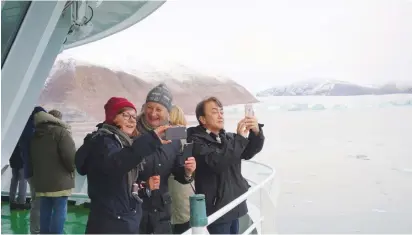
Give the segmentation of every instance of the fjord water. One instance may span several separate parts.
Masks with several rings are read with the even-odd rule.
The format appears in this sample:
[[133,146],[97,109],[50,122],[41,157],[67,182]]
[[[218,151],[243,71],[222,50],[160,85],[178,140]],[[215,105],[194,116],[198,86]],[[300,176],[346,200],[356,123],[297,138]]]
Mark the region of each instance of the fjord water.
[[[264,98],[261,103],[253,105],[260,122],[265,124],[266,143],[264,149],[254,160],[270,165],[277,170],[277,179],[279,191],[277,195],[276,222],[278,233],[412,233],[412,206],[410,202],[412,195],[412,95],[389,95],[383,96],[331,97],[280,97]],[[7,205],[2,204],[2,233],[21,233],[28,230],[15,230],[15,223],[20,223],[19,227],[28,226],[28,214],[20,212],[9,212]],[[86,211],[77,207],[71,207],[66,227],[66,233],[82,233],[86,221]],[[225,107],[226,126],[228,131],[234,131],[238,120],[244,115],[244,105]],[[81,143],[85,133],[79,133],[73,128],[76,143]],[[85,123],[80,126],[94,128],[95,123]]]
[[[266,144],[263,151],[254,159],[276,168],[280,184],[279,195],[277,199],[276,220],[278,233],[412,233],[412,206],[410,202],[412,195],[412,95],[388,95],[382,96],[333,97],[280,97],[266,98],[262,103],[255,105],[255,111],[261,122],[265,124]],[[226,116],[239,119],[243,114],[243,105],[226,108]],[[235,123],[228,122],[228,130],[235,130]]]

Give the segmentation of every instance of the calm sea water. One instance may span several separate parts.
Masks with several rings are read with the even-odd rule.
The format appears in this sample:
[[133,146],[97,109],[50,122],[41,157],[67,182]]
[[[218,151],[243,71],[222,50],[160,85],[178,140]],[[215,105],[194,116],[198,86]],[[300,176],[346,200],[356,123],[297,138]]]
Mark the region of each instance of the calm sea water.
[[[280,192],[277,201],[276,221],[278,233],[412,233],[412,95],[391,95],[385,96],[334,97],[278,97],[267,99],[254,107],[261,122],[265,124],[266,146],[256,159],[277,169],[280,185]],[[233,119],[239,119],[243,113],[243,105],[226,108],[227,115]],[[229,129],[234,130],[236,122],[232,121],[226,123]]]
[[[255,111],[260,122],[265,124],[266,145],[263,150],[254,160],[270,165],[277,170],[279,189],[277,200],[276,216],[277,232],[282,233],[412,233],[412,150],[412,95],[392,95],[388,96],[330,97],[277,97],[264,99],[261,103],[255,105]],[[9,212],[6,205],[2,205],[2,233],[18,233],[13,228],[16,221],[20,221],[20,227],[27,226],[27,214],[19,216]],[[68,233],[77,233],[84,230],[85,211],[72,208],[68,223]],[[243,104],[225,108],[226,126],[227,131],[234,131],[238,120],[243,116]],[[88,129],[94,124],[82,124],[80,128]],[[75,135],[80,144],[84,134]],[[78,229],[70,229],[73,223]]]

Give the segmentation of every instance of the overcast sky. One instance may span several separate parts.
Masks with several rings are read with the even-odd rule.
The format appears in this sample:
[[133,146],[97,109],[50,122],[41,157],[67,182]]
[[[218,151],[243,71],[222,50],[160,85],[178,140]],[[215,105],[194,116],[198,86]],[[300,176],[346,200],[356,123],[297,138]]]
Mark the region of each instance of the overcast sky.
[[119,65],[131,67],[139,61],[149,61],[160,66],[165,63],[176,62],[206,71],[226,74],[251,90],[257,91],[272,85],[283,84],[311,78],[327,78],[343,80],[366,84],[375,84],[390,80],[412,80],[412,0],[232,0],[170,0],[157,11],[141,22],[120,33],[93,43],[64,52],[85,60],[105,65]]

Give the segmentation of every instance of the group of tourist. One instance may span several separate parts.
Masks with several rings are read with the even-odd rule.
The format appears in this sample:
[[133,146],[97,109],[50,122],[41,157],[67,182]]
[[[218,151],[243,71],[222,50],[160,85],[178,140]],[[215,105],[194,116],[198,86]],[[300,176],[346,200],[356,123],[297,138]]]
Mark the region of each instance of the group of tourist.
[[[241,159],[249,160],[262,150],[264,142],[263,127],[254,116],[247,116],[239,121],[236,133],[225,132],[223,106],[219,99],[212,97],[202,100],[197,106],[195,111],[199,126],[187,128],[187,139],[168,140],[164,139],[165,131],[174,126],[188,126],[183,110],[179,107],[173,104],[173,96],[165,84],[160,84],[152,89],[148,94],[145,102],[139,113],[133,103],[123,97],[111,97],[104,106],[105,120],[97,125],[96,131],[87,134],[82,145],[76,150],[69,125],[62,121],[62,114],[56,110],[48,112],[41,107],[36,107],[33,111],[10,159],[12,174],[10,190],[10,209],[30,209],[30,232],[34,234],[43,233],[63,234],[67,212],[67,202],[75,186],[74,182],[75,171],[87,177],[90,210],[85,233],[94,234],[181,234],[190,228],[189,220],[190,216],[189,197],[194,194],[205,194],[207,215],[212,214],[247,191],[250,186],[241,174]],[[211,234],[237,234],[239,230],[239,218],[248,213],[245,201],[210,225],[208,229]],[[182,158],[185,142],[193,144],[192,156]],[[31,204],[26,203],[25,195],[28,181],[32,197]],[[16,191],[18,185],[19,195],[16,201]]]

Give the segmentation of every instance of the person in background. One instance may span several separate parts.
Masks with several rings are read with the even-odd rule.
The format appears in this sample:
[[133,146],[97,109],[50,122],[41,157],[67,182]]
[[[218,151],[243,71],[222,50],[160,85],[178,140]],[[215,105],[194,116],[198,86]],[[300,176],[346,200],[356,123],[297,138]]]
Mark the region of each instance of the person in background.
[[36,192],[36,196],[40,201],[40,233],[45,234],[63,234],[64,225],[67,214],[67,204],[68,198],[71,194],[71,190],[75,187],[74,182],[74,159],[76,150],[74,141],[69,131],[68,125],[61,120],[45,112],[37,112],[34,116],[36,130],[31,142],[30,151],[30,161],[33,171],[33,181]]
[[[168,180],[169,190],[172,200],[171,210],[172,214],[171,221],[173,229],[173,234],[181,234],[189,229],[190,227],[189,221],[190,217],[190,212],[189,197],[195,193],[194,191],[193,182],[189,184],[182,184],[175,180],[173,175],[171,175]],[[187,126],[187,122],[182,108],[174,104],[170,113],[170,124],[172,125]]]
[[136,120],[137,116],[135,107],[131,102],[124,98],[118,97],[111,97],[104,106],[105,114],[105,121],[97,125],[98,129],[85,137],[84,144],[76,151],[76,166],[77,170],[80,175],[87,175],[88,189],[88,195],[90,199],[90,210],[85,232],[88,234],[138,234],[142,212],[141,204],[142,202],[141,198],[136,194],[135,185],[138,175],[138,167],[145,157],[157,151],[162,144],[167,145],[171,141],[163,141],[160,137],[169,126],[161,126],[144,134],[137,138],[132,138],[136,128]]
[[[9,160],[10,166],[12,170],[12,175],[10,185],[9,195],[10,207],[11,210],[20,209],[30,209],[30,205],[26,203],[27,181],[24,176],[23,162],[20,145],[18,142]],[[17,187],[18,189],[18,199],[16,202]]]
[[[160,179],[160,188],[151,192],[151,197],[143,199],[143,214],[140,229],[140,234],[147,234],[151,233],[158,234],[168,234],[172,233],[171,218],[171,198],[168,187],[168,179],[172,173],[175,180],[183,184],[188,184],[193,180],[192,175],[196,167],[196,163],[193,157],[188,158],[186,161],[182,159],[182,145],[180,140],[173,140],[170,145],[164,146],[150,156],[146,158],[143,168],[139,176],[139,180],[146,181],[152,178]],[[165,123],[169,123],[169,113],[172,108],[172,102],[173,98],[171,93],[165,84],[159,84],[148,93],[143,109],[144,110],[137,122],[137,133],[143,134]]]
[[27,180],[29,184],[31,197],[30,222],[30,234],[40,234],[40,203],[36,196],[34,185],[32,178],[33,175],[32,168],[29,163],[30,156],[30,144],[33,136],[35,132],[35,126],[34,115],[40,112],[46,112],[46,110],[40,106],[36,106],[29,117],[27,122],[21,135],[19,141],[20,146],[21,154],[23,160],[24,176]]
[[[198,164],[195,176],[195,181],[196,193],[205,195],[206,205],[206,210],[208,216],[225,206],[247,191],[249,187],[248,183],[243,177],[241,173],[241,159],[249,160],[262,150],[264,142],[264,137],[262,129],[263,125],[258,124],[256,117],[245,117],[237,124],[237,133],[233,133],[225,132],[224,127],[223,104],[215,97],[210,97],[200,102],[196,108],[196,115],[199,125],[188,129],[188,142],[193,142],[193,154]],[[247,208],[246,201],[244,201],[212,224],[207,227],[210,234],[237,234],[239,231],[239,218],[247,213]]]
[[51,110],[48,112],[48,113],[57,118],[61,120],[62,120],[63,115],[62,114],[61,112],[55,109]]

